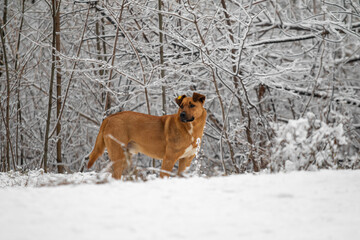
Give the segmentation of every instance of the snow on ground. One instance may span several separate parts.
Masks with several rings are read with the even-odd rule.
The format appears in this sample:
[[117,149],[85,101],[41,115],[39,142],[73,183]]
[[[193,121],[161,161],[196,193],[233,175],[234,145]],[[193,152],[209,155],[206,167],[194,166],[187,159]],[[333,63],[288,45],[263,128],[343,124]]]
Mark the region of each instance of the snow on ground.
[[[321,171],[317,172],[297,172],[273,174],[247,175],[239,175],[227,177],[202,178],[196,177],[188,178],[158,179],[145,182],[132,182],[110,181],[103,184],[94,184],[88,179],[93,179],[95,174],[61,175],[79,179],[71,182],[62,180],[58,186],[46,187],[10,187],[0,188],[0,229],[1,239],[7,240],[16,239],[34,239],[38,240],[61,239],[137,239],[141,240],[152,239],[293,239],[347,239],[360,239],[360,171]],[[25,181],[30,186],[36,186],[35,181],[27,179],[26,181],[17,175],[1,174],[0,184],[10,186],[14,181],[20,184]],[[50,177],[56,182],[56,174]]]

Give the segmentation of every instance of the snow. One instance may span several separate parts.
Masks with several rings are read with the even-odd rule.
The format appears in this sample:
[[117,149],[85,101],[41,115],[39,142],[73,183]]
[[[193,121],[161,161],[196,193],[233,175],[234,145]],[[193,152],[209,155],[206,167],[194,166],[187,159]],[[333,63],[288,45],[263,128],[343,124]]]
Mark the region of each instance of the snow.
[[[124,239],[278,239],[360,239],[360,170],[346,171],[323,170],[315,172],[296,172],[258,175],[248,174],[209,178],[197,177],[185,178],[157,179],[144,182],[115,181],[94,173],[80,173],[64,175],[56,174],[30,173],[25,177],[18,174],[0,173],[0,180],[0,224],[1,239],[38,239]],[[23,185],[26,181],[29,187],[8,187],[15,185]],[[35,187],[46,185],[47,181],[50,187]],[[65,181],[66,176],[69,180]]]

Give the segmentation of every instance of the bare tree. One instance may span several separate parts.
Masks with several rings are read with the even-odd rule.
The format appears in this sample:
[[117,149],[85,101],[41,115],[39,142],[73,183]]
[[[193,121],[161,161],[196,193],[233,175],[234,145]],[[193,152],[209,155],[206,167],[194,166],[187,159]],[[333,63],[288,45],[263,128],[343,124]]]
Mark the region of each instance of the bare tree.
[[[59,53],[61,52],[60,23],[60,0],[52,0],[52,6],[55,10],[55,15],[53,16],[54,20],[54,26],[56,35],[55,38],[55,47],[57,54],[55,57],[56,65],[56,100],[57,98],[56,105],[56,117],[60,119],[60,114],[62,106],[62,89],[61,70]],[[58,121],[56,125],[56,135],[57,139],[56,148],[57,155],[56,153],[57,168],[59,173],[64,173],[64,168],[62,164],[62,150],[61,125],[61,121]]]
[[[60,49],[60,19],[59,15],[60,7],[60,2],[57,0],[52,0],[51,11],[52,9],[52,20],[53,24],[52,41],[52,56],[51,71],[49,87],[48,100],[49,98],[48,104],[48,108],[46,125],[45,134],[44,146],[43,161],[43,165],[45,172],[47,172],[48,158],[48,148],[49,134],[51,121],[51,117],[53,90],[53,84],[56,72],[57,84],[57,116],[60,112],[61,106],[61,99],[59,100],[61,96],[61,77],[60,73],[61,69],[59,68],[56,69],[56,61],[59,61],[56,51]],[[58,163],[61,162],[61,141],[59,138],[57,141],[57,159]],[[60,122],[56,125],[57,135],[60,134],[61,128]],[[63,169],[62,166],[59,165],[58,171],[62,173]]]
[[7,23],[8,2],[5,0],[4,3],[3,17],[2,17],[0,33],[1,40],[2,46],[2,55],[5,68],[6,86],[6,101],[5,112],[6,112],[4,115],[2,107],[1,108],[4,124],[5,122],[6,140],[5,155],[6,161],[3,162],[3,168],[7,170],[8,172],[10,169],[10,145],[11,141],[10,136],[10,125],[9,127],[10,121],[10,88],[11,88],[10,84],[9,67],[7,53],[5,35],[5,27]]
[[[208,175],[254,172],[264,169],[276,171],[283,169],[285,160],[275,161],[274,149],[282,149],[277,141],[279,136],[278,129],[291,124],[293,120],[305,119],[311,115],[331,128],[342,126],[349,142],[344,146],[337,146],[344,153],[342,159],[330,163],[337,167],[357,168],[360,164],[358,152],[360,148],[359,116],[360,104],[359,94],[360,34],[360,8],[352,1],[335,0],[331,1],[280,0],[276,1],[191,1],[186,0],[168,1],[120,0],[78,1],[58,0],[29,2],[30,1],[6,1],[2,10],[0,83],[1,131],[1,169],[5,171],[18,168],[33,169],[43,165],[47,171],[76,171],[91,148],[103,117],[116,111],[129,110],[159,115],[176,113],[177,105],[170,100],[179,95],[198,91],[207,96],[206,107],[209,112],[204,136],[201,171]],[[138,156],[135,163],[147,172],[149,158]],[[100,170],[106,162],[106,157],[97,163]],[[314,145],[326,149],[334,144],[330,138],[327,146]]]

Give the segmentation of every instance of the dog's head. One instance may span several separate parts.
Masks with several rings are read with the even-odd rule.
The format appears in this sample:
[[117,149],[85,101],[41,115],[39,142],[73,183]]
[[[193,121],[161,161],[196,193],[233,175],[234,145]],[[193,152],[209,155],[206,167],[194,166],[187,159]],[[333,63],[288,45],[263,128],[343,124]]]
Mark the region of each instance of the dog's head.
[[205,110],[203,107],[205,100],[205,96],[194,92],[192,97],[188,97],[185,95],[180,96],[174,100],[176,101],[176,102],[179,106],[178,114],[181,122],[191,122],[198,118],[202,115]]

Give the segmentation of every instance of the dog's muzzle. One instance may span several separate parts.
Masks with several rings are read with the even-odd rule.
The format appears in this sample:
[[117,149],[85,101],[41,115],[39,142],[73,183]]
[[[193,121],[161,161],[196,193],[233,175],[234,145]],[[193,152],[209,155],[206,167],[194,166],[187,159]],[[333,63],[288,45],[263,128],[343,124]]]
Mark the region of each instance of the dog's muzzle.
[[180,114],[180,118],[181,122],[187,123],[185,122],[190,122],[194,121],[194,117],[193,117],[189,119],[187,119],[186,114],[186,112],[181,112]]

